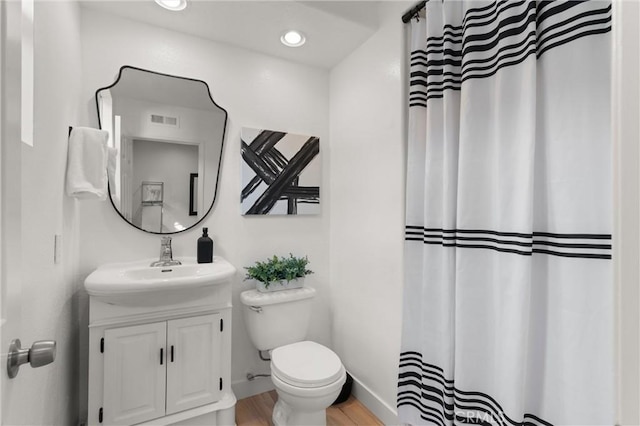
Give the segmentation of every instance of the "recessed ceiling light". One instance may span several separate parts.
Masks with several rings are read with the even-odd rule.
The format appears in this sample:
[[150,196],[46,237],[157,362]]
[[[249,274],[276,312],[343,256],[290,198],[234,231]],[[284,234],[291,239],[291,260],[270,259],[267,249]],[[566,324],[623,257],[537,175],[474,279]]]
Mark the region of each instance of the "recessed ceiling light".
[[303,34],[294,30],[290,30],[292,31],[288,31],[281,36],[281,41],[285,46],[292,47],[297,47],[301,46],[305,44],[306,40]]
[[187,4],[186,0],[155,0],[155,2],[164,8],[173,11],[178,11],[182,10],[186,8]]

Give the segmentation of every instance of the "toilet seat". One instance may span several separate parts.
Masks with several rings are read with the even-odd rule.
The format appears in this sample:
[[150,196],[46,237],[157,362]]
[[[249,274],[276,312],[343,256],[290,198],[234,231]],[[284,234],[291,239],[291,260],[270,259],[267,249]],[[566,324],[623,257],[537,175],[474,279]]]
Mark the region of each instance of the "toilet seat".
[[310,388],[326,386],[337,381],[344,375],[345,371],[339,357],[330,349],[317,343],[309,341],[302,341],[273,349],[271,356],[271,362],[272,374],[284,382],[292,386],[304,388]]

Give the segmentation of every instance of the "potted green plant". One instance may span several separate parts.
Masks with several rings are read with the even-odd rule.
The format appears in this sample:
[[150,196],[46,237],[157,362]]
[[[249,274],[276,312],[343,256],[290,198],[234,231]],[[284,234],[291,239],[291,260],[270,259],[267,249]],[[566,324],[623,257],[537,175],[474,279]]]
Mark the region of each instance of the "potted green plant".
[[306,268],[309,262],[308,257],[296,257],[291,254],[287,257],[279,257],[275,255],[264,261],[258,261],[253,265],[245,268],[247,271],[245,279],[250,279],[255,280],[257,291],[266,292],[290,289],[303,287],[304,283],[304,277],[314,272]]

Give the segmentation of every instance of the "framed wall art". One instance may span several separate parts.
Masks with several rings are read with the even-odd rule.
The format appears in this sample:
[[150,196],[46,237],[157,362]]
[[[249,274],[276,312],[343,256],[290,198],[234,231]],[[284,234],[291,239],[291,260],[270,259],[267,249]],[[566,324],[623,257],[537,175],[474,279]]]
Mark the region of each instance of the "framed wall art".
[[278,131],[248,128],[243,128],[241,132],[242,175],[241,210],[243,215],[311,215],[320,213],[320,185],[321,179],[320,140],[317,136],[300,135]]

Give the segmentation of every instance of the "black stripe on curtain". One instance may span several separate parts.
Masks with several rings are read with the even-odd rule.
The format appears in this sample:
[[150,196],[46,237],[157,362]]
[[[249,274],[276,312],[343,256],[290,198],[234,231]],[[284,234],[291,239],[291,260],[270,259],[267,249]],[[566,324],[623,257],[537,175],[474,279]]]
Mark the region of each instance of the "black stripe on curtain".
[[425,49],[410,52],[410,84],[409,107],[426,107],[429,100],[443,97],[447,90],[459,91],[466,80],[491,77],[504,68],[516,65],[535,55],[538,60],[548,51],[588,36],[611,32],[611,2],[602,0],[537,2],[533,0],[499,1],[484,7],[467,10],[461,26],[445,25],[441,35],[427,38]]
[[447,229],[408,225],[405,229],[405,240],[426,244],[471,249],[483,249],[506,253],[528,256],[539,254],[575,258],[604,259],[611,259],[612,246],[610,234],[567,233],[535,232],[530,233],[508,232],[492,230],[466,229]]
[[409,405],[418,409],[423,420],[434,423],[441,426],[445,426],[451,422],[457,423],[508,426],[553,426],[551,423],[531,413],[524,413],[521,419],[514,419],[507,415],[498,401],[493,397],[483,392],[463,390],[455,386],[454,379],[447,379],[443,368],[422,361],[422,354],[415,351],[404,351],[400,357],[400,371],[398,381],[398,406]]

